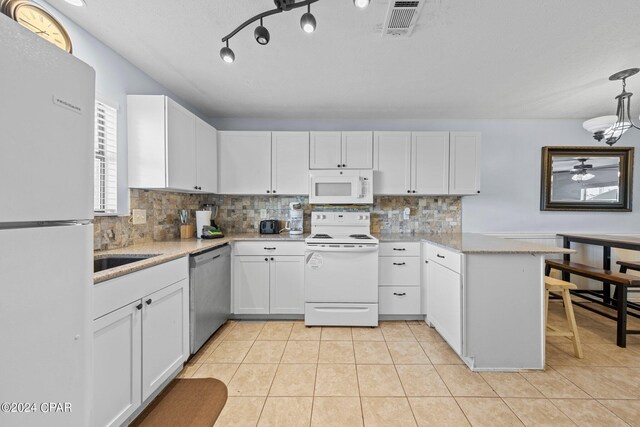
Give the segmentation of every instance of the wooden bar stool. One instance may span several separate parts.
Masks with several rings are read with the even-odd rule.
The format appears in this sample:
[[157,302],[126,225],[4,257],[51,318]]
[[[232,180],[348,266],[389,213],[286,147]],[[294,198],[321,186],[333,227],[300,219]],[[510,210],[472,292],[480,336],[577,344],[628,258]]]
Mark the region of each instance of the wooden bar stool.
[[[570,337],[573,343],[574,351],[576,357],[582,359],[583,353],[571,300],[570,289],[578,289],[575,284],[547,276],[545,276],[545,323],[547,336],[557,336]],[[562,297],[564,304],[567,321],[570,331],[563,331],[551,326],[547,325],[548,311],[548,305],[550,292],[561,292]]]

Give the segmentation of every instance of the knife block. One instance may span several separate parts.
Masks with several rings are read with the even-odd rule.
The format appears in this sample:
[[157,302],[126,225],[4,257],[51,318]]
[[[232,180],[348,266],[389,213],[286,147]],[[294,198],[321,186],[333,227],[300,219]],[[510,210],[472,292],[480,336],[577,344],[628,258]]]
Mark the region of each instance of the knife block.
[[189,239],[194,237],[195,231],[194,225],[190,224],[183,224],[181,225],[180,226],[180,238],[183,239]]

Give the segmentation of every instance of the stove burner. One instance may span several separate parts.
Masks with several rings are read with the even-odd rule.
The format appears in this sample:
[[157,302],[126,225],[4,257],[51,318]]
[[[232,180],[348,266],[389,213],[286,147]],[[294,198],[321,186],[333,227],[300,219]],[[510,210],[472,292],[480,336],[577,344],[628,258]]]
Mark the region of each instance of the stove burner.
[[317,239],[331,239],[332,237],[330,235],[326,234],[316,234],[312,236],[312,238]]
[[348,237],[356,239],[363,239],[361,240],[367,239],[371,239],[373,238],[369,236],[364,234],[353,234]]

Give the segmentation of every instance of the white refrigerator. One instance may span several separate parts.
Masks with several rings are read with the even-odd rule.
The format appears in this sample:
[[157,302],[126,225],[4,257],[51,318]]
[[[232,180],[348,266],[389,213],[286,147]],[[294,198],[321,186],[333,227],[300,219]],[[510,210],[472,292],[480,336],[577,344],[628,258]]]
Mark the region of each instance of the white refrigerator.
[[32,33],[4,15],[0,15],[0,345],[0,426],[88,426],[90,422],[91,382],[91,331],[93,256],[92,248],[95,73],[91,67]]

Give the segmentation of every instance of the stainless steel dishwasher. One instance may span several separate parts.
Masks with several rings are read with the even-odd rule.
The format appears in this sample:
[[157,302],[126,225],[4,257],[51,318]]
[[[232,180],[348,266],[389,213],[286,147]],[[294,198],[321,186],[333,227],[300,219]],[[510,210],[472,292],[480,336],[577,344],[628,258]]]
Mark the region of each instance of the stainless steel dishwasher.
[[190,257],[190,346],[191,354],[196,353],[218,328],[226,322],[230,315],[230,288],[231,284],[230,273],[230,247],[226,245]]

